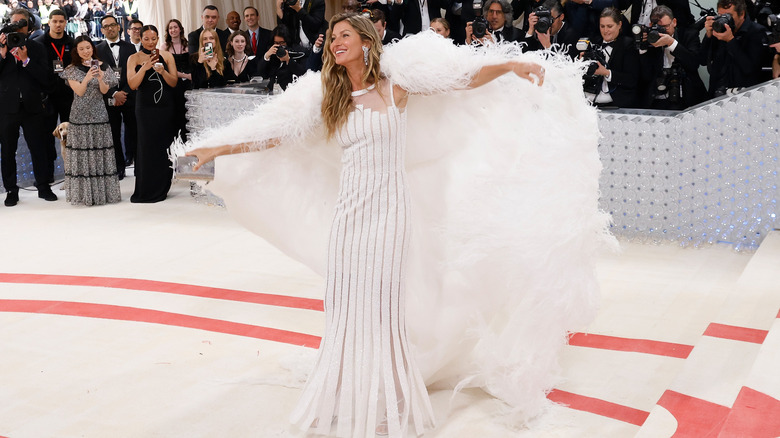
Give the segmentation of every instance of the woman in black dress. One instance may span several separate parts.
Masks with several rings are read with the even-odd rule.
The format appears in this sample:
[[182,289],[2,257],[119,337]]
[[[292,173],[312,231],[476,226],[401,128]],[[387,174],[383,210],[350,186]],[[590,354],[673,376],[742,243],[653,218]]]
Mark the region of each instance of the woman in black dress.
[[179,20],[174,18],[169,21],[166,26],[165,39],[162,45],[162,49],[172,54],[176,65],[178,80],[175,88],[174,101],[175,110],[176,128],[183,141],[187,140],[186,120],[186,106],[185,91],[192,89],[192,79],[190,63],[190,55],[188,52],[188,41],[185,37],[183,26]]
[[141,51],[134,54],[128,59],[128,84],[131,89],[137,90],[136,99],[136,115],[138,127],[138,145],[135,168],[135,190],[131,198],[132,203],[151,203],[165,200],[171,184],[172,172],[166,151],[176,135],[174,111],[174,90],[178,77],[172,53],[157,50],[158,32],[154,25],[146,25],[141,30]]
[[236,83],[249,82],[251,78],[257,74],[257,66],[256,57],[248,55],[245,51],[249,37],[247,33],[243,31],[238,31],[231,34],[228,40],[227,47],[227,57],[225,65],[226,69],[225,75],[228,83]]

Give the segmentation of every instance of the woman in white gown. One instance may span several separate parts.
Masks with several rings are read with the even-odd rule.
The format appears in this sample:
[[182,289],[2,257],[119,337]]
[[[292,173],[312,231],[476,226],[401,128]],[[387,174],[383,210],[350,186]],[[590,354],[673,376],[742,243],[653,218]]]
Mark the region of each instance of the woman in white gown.
[[[405,172],[406,113],[407,91],[382,75],[380,68],[381,40],[369,20],[357,14],[341,14],[331,19],[324,50],[322,114],[329,137],[335,136],[342,148],[340,187],[329,240],[325,301],[326,326],[316,365],[308,380],[299,403],[293,414],[293,422],[317,434],[350,437],[420,435],[435,424],[426,388],[407,340],[405,320],[405,266],[410,230],[410,205]],[[537,64],[510,60],[503,63],[483,66],[469,80],[466,87],[475,88],[509,72],[542,85],[545,70]],[[198,157],[198,167],[220,155],[248,151],[247,145],[226,145],[217,147],[197,149],[188,153]]]

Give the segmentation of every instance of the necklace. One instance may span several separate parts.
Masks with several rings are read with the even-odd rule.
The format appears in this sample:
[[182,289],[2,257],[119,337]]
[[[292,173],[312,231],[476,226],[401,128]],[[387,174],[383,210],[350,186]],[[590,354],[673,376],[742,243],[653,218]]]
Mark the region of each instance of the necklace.
[[375,88],[376,84],[373,84],[368,87],[360,90],[354,91],[351,94],[352,97],[358,97],[367,94],[367,93]]

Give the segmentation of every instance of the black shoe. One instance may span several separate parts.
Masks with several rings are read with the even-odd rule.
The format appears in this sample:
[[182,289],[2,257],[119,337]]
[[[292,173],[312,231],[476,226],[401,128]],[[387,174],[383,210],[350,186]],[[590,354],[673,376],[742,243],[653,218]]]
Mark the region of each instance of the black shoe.
[[125,178],[126,174],[126,173],[123,168],[121,172],[120,170],[117,174],[119,182],[120,181],[121,181]]
[[125,167],[129,167],[133,166],[134,162],[134,160],[129,158],[126,158],[125,161]]
[[17,205],[17,204],[19,200],[18,191],[11,191],[7,192],[6,198],[4,202],[5,206],[9,207]]
[[45,189],[39,189],[38,192],[38,197],[47,201],[57,201],[58,197],[49,189]]

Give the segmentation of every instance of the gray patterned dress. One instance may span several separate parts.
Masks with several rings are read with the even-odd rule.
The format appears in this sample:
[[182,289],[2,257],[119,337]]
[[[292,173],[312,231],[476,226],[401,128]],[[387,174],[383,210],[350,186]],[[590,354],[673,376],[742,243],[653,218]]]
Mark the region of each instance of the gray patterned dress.
[[[65,166],[65,182],[66,200],[72,204],[99,205],[122,201],[117,171],[112,135],[107,112],[97,78],[93,78],[89,83],[83,96],[74,95],[70,116],[66,151],[63,159]],[[61,74],[62,78],[67,80],[82,81],[89,70],[85,67],[70,65]],[[117,81],[112,70],[104,64],[104,73],[105,81],[110,87],[117,86]]]

